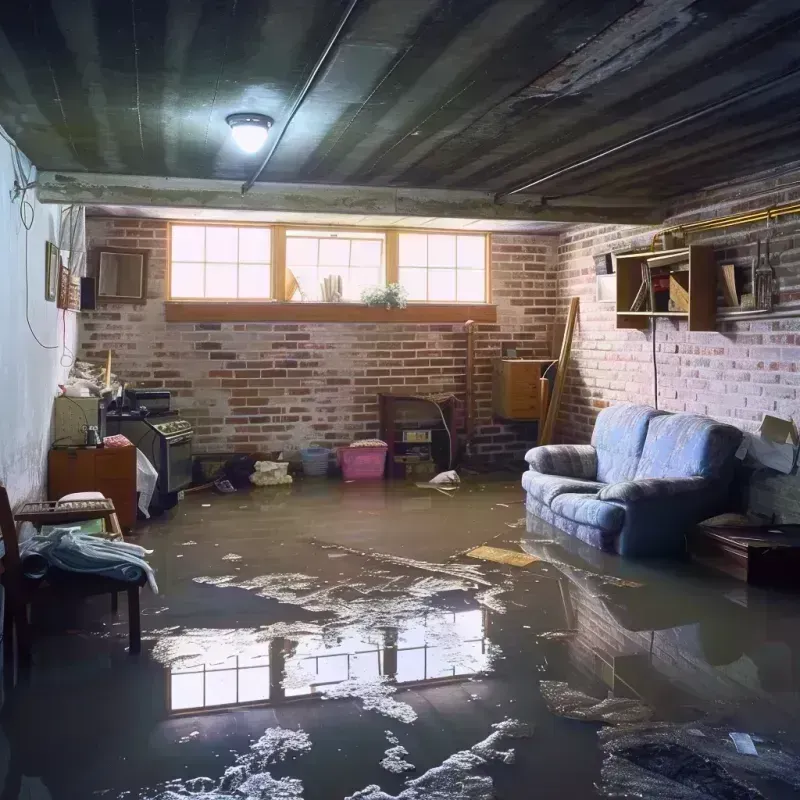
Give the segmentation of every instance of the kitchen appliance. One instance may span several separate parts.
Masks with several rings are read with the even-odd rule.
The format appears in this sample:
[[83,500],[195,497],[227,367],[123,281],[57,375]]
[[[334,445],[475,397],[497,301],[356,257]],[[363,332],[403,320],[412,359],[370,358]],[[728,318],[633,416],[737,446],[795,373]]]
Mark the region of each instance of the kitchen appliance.
[[144,407],[150,415],[163,414],[170,411],[171,405],[171,396],[169,390],[126,388],[124,396],[124,406],[131,411],[137,411]]
[[194,435],[192,424],[187,420],[181,418],[176,410],[147,415],[132,412],[110,415],[108,425],[112,433],[120,433],[127,437],[151,462],[158,473],[157,491],[154,500],[163,506],[170,505],[174,502],[166,502],[169,498],[190,485],[192,480],[192,440]]
[[[54,407],[54,447],[80,447],[87,446],[91,437],[94,443],[106,436],[106,407],[105,400],[97,397],[70,397],[65,395],[56,397]],[[92,428],[96,429],[95,433],[89,434]]]

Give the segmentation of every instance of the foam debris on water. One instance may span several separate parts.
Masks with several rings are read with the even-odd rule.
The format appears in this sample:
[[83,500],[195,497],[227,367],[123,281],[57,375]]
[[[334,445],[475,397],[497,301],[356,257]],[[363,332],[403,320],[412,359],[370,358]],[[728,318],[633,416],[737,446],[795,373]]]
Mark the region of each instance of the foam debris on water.
[[568,629],[564,630],[557,630],[545,632],[537,635],[537,638],[548,640],[558,640],[574,638],[578,632],[576,629]]
[[387,554],[369,551],[363,551],[341,545],[317,543],[325,549],[334,549],[363,557],[414,569],[438,573],[471,581],[480,585],[491,586],[490,581],[483,577],[479,566],[460,564],[440,564]]
[[392,695],[397,691],[397,687],[387,681],[384,675],[376,678],[364,679],[354,678],[320,688],[320,693],[327,699],[357,698],[362,702],[365,710],[373,710],[383,715],[404,723],[413,723],[417,718],[417,714],[411,706],[406,703],[395,700]]
[[406,771],[412,771],[417,768],[405,759],[409,754],[405,747],[397,745],[386,749],[384,758],[380,762],[380,766],[387,771],[394,774],[401,774]]
[[490,610],[501,614],[506,613],[506,606],[502,601],[498,599],[499,595],[504,594],[508,589],[504,586],[499,586],[476,593],[475,598],[477,602]]
[[226,769],[222,777],[217,780],[206,777],[197,777],[184,780],[173,780],[145,795],[148,800],[179,800],[190,797],[194,800],[302,800],[303,786],[300,780],[287,777],[276,779],[268,771],[268,767],[284,760],[290,755],[301,755],[311,750],[311,741],[304,731],[277,727],[266,730],[263,736],[252,744],[248,752],[238,757],[234,765]]
[[392,731],[386,730],[385,735],[387,740],[390,744],[395,745],[399,744],[399,739]]
[[653,714],[652,709],[635,699],[613,697],[600,700],[570,687],[568,683],[560,681],[540,681],[540,689],[550,711],[555,714],[572,719],[601,722],[612,724],[629,724],[649,720]]
[[222,557],[221,561],[238,561],[242,560],[242,556],[238,554],[232,553],[228,553]]
[[507,719],[492,726],[494,730],[488,737],[467,750],[460,751],[447,758],[441,765],[431,768],[418,778],[408,779],[403,790],[397,795],[389,795],[376,785],[371,785],[350,796],[344,800],[492,800],[496,797],[492,778],[486,775],[476,774],[475,769],[495,760],[510,765],[514,760],[514,750],[498,750],[504,739],[526,738],[532,735],[531,727],[514,719]]

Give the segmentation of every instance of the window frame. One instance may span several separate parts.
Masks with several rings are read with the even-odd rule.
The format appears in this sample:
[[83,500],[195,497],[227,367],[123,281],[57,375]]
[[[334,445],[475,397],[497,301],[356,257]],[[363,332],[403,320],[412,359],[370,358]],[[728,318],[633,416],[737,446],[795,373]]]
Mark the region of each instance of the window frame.
[[[273,226],[269,223],[220,221],[180,220],[169,220],[167,234],[167,254],[165,300],[170,303],[254,303],[273,302],[275,298],[275,270],[274,266],[275,248]],[[211,227],[258,228],[269,230],[270,236],[269,261],[268,265],[270,273],[270,296],[265,298],[232,298],[210,297],[185,298],[172,296],[172,267],[173,263],[172,250],[173,228],[177,227],[196,227],[207,228]],[[237,272],[242,263],[236,260]],[[207,268],[209,262],[203,261]]]
[[[165,298],[167,322],[256,322],[260,321],[317,322],[387,322],[452,323],[470,320],[486,323],[496,323],[497,314],[492,295],[492,232],[436,228],[321,225],[310,223],[273,223],[191,220],[168,220]],[[286,300],[286,231],[291,229],[338,232],[371,232],[385,236],[385,284],[396,283],[399,279],[399,235],[415,233],[482,237],[484,241],[484,263],[485,297],[484,302],[462,302],[410,301],[405,309],[386,309],[366,306],[358,302],[346,301],[340,303],[294,302]],[[271,232],[271,295],[270,299],[230,298],[172,298],[172,228],[177,225],[269,228]]]

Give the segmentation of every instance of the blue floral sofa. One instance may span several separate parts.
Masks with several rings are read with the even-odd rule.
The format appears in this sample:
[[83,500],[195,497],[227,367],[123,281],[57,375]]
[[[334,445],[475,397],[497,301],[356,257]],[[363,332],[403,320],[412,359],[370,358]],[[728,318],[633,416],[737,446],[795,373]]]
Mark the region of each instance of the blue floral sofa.
[[525,456],[530,468],[522,477],[528,512],[595,547],[633,557],[677,555],[685,551],[685,533],[692,524],[724,511],[734,471],[735,453],[743,437],[740,430],[705,417],[681,413],[671,414],[640,405],[619,405],[604,409],[598,416],[590,445],[552,445],[532,448]]

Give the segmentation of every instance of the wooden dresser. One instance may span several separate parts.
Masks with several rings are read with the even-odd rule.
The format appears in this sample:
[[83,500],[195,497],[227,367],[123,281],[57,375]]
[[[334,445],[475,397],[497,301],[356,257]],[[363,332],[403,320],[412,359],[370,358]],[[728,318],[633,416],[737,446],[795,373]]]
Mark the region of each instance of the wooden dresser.
[[136,447],[130,446],[117,448],[70,448],[52,449],[49,454],[48,471],[48,498],[54,501],[65,495],[77,492],[97,491],[113,501],[122,529],[129,530],[134,526],[137,514],[136,468]]

